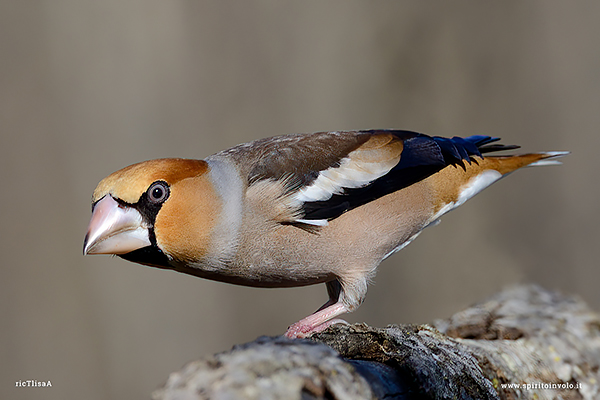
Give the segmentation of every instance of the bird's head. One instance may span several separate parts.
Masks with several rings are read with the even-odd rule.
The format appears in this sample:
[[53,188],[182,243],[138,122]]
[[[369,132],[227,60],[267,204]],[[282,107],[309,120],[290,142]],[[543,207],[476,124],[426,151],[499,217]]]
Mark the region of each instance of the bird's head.
[[204,160],[174,159],[158,159],[135,164],[120,170],[106,177],[99,183],[92,196],[92,214],[84,244],[84,254],[114,254],[134,262],[161,267],[170,267],[170,262],[185,263],[201,259],[207,248],[211,230],[214,226],[214,217],[219,211],[220,202],[209,177],[209,166]]

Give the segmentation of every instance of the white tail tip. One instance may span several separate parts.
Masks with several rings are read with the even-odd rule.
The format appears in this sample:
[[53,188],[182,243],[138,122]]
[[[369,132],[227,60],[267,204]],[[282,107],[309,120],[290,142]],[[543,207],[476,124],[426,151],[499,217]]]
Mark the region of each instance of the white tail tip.
[[563,163],[560,161],[556,160],[556,159],[567,155],[571,153],[567,151],[550,151],[552,152],[547,152],[541,153],[539,154],[543,154],[547,157],[543,159],[535,162],[531,164],[528,165],[530,166],[539,166],[556,165],[560,165]]

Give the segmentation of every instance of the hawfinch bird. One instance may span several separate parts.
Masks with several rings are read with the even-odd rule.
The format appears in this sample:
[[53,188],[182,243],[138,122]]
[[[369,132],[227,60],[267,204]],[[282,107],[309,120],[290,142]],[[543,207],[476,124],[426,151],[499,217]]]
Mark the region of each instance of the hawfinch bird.
[[84,254],[115,254],[127,260],[154,267],[170,269],[200,277],[234,284],[258,287],[289,287],[326,283],[329,299],[317,312],[288,327],[287,337],[303,337],[337,322],[334,318],[358,308],[365,298],[368,283],[382,261],[414,240],[422,230],[502,177],[524,166],[553,164],[566,152],[550,152],[503,156],[487,154],[519,147],[494,144],[499,138],[480,136],[445,138],[398,130],[369,130],[283,135],[242,144],[200,160],[188,159],[158,159],[131,165],[108,176],[99,183],[92,196],[92,215],[84,244]]

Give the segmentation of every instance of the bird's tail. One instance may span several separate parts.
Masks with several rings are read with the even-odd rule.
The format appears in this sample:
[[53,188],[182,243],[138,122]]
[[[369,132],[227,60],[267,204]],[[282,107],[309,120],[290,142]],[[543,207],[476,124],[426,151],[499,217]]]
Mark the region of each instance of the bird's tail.
[[475,195],[501,178],[521,168],[529,166],[539,166],[561,164],[557,159],[568,154],[568,152],[542,152],[517,155],[508,155],[504,156],[488,155],[481,157],[473,157],[470,163],[462,163],[462,165],[451,165],[426,179],[434,194],[435,202],[435,219],[452,209],[457,207]]
[[552,151],[550,152],[544,152],[502,156],[492,155],[485,156],[482,160],[478,160],[478,167],[482,169],[493,169],[505,175],[523,167],[535,166],[558,165],[563,164],[557,159],[569,154],[569,152],[563,151]]
[[556,165],[562,165],[562,161],[556,160],[571,153],[567,151],[554,151],[552,152],[547,152],[539,153],[543,157],[527,166],[535,166]]

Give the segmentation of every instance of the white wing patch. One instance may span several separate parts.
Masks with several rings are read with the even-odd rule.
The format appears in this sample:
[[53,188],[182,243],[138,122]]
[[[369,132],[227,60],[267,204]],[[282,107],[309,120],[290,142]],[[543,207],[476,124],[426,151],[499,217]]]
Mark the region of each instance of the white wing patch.
[[387,160],[376,162],[371,162],[352,159],[353,153],[361,150],[356,150],[343,159],[338,167],[332,167],[326,170],[321,171],[316,179],[308,186],[302,189],[295,195],[295,199],[299,202],[305,202],[322,201],[330,199],[333,195],[342,193],[344,188],[360,188],[387,174],[399,162],[399,157],[395,157]]
[[300,219],[296,219],[295,222],[304,224],[311,225],[319,227],[327,226],[328,225],[328,221],[325,219],[314,220]]

